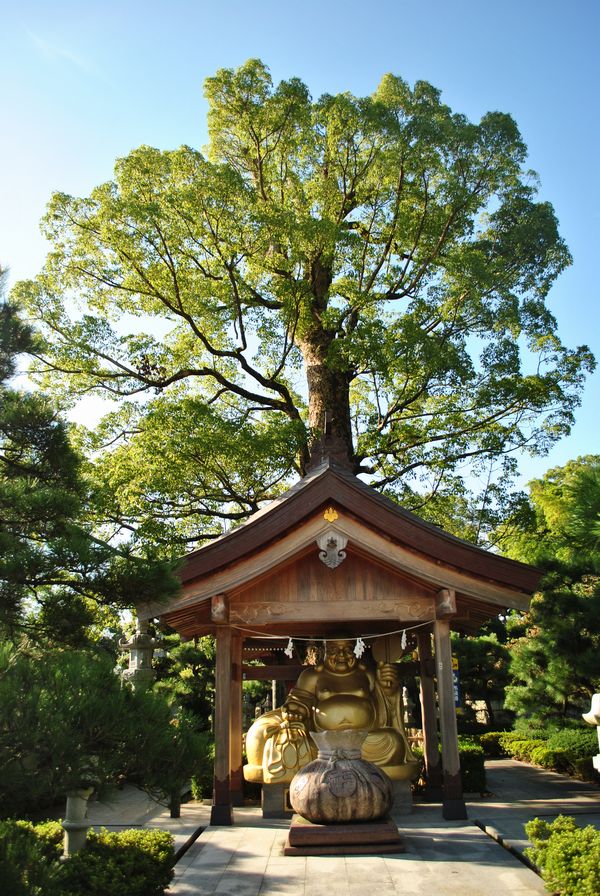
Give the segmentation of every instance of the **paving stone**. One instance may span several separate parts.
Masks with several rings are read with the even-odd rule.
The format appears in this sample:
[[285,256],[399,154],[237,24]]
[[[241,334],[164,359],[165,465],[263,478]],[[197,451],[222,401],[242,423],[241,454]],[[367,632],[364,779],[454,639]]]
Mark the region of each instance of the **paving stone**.
[[[245,807],[234,811],[234,827],[210,827],[210,807],[200,803],[183,805],[181,819],[170,819],[168,811],[131,787],[111,793],[109,799],[92,807],[94,822],[120,829],[126,826],[155,827],[171,831],[181,845],[203,826],[202,834],[178,863],[169,896],[433,896],[542,896],[547,893],[541,879],[471,821],[443,821],[439,804],[416,804],[412,815],[396,817],[407,850],[403,854],[380,856],[334,856],[284,857],[283,850],[289,823],[277,820],[263,820],[258,809]],[[488,763],[488,786],[494,796],[468,802],[469,819],[477,819],[522,849],[527,845],[523,824],[537,815],[549,820],[561,812],[575,815],[577,823],[600,825],[600,791],[593,787],[507,759]]]

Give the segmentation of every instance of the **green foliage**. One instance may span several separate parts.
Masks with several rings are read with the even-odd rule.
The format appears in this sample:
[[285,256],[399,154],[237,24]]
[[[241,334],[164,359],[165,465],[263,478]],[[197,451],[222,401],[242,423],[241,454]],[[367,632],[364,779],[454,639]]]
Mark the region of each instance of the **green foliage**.
[[3,814],[8,815],[35,810],[40,801],[47,803],[84,784],[98,784],[115,776],[125,762],[128,721],[136,700],[129,690],[122,689],[109,656],[73,651],[33,652],[29,655],[4,646],[0,653],[0,710],[3,720],[0,730],[0,767],[4,784]]
[[486,791],[485,756],[483,748],[473,740],[463,736],[459,738],[459,756],[461,772],[461,778],[463,791],[468,792],[477,792],[482,793]]
[[63,830],[59,822],[48,822],[43,825],[6,821],[0,823],[0,869],[5,892],[11,896],[79,896],[83,893],[92,896],[161,896],[173,877],[174,852],[172,835],[158,830],[128,830],[116,833],[90,830],[86,848],[65,862],[58,862],[62,849]]
[[532,848],[526,850],[526,854],[539,869],[548,889],[559,892],[563,896],[596,896],[600,891],[600,833],[591,825],[583,829],[577,826],[573,818],[558,815],[552,824],[537,818],[527,824],[525,828],[527,836],[533,844]]
[[564,725],[570,717],[588,709],[591,695],[595,692],[600,674],[600,552],[595,533],[600,515],[600,456],[590,455],[570,462],[563,467],[551,469],[543,478],[530,483],[530,521],[518,531],[507,534],[503,539],[504,548],[515,558],[540,565],[545,571],[540,590],[532,602],[530,612],[519,619],[509,621],[512,684],[507,688],[506,706],[527,720]]
[[484,752],[486,758],[500,758],[507,755],[506,750],[501,741],[504,732],[487,732],[478,736],[478,740]]
[[161,648],[161,656],[155,656],[154,667],[156,679],[154,690],[165,695],[172,703],[195,716],[201,729],[205,730],[209,728],[209,719],[214,703],[214,674],[216,653],[214,639],[210,636],[195,638],[183,643],[177,634],[160,632]]
[[86,849],[74,855],[62,866],[59,882],[61,896],[79,896],[84,893],[94,896],[121,896],[126,893],[130,896],[161,896],[172,880],[174,860],[173,838],[168,832],[153,830],[129,830],[117,833],[104,831],[98,833],[91,831],[89,835],[89,844]]
[[514,758],[565,774],[575,775],[586,780],[597,780],[597,775],[593,768],[591,758],[597,751],[597,738],[595,732],[581,726],[576,729],[542,730],[533,728],[528,732],[523,729],[515,731],[482,735],[479,740],[488,755],[508,755]]
[[543,768],[554,770],[561,773],[570,774],[575,770],[568,751],[560,749],[551,749],[546,745],[542,745],[531,750],[530,756],[530,760],[532,764],[541,766]]
[[516,531],[507,532],[503,539],[504,546],[513,557],[547,568],[553,568],[558,560],[576,574],[600,572],[600,455],[587,455],[568,462],[563,466],[550,469],[543,477],[530,483],[530,510],[528,518],[522,520],[521,525]]
[[576,758],[572,763],[573,769],[573,775],[578,778],[584,781],[598,783],[598,772],[594,766],[592,757]]
[[53,892],[55,874],[50,862],[51,858],[43,842],[36,837],[32,826],[13,821],[0,821],[0,878],[3,888],[3,892],[12,896],[45,896]]
[[214,781],[214,743],[208,733],[201,734],[200,747],[196,757],[197,763],[196,768],[193,774],[191,784],[191,790],[193,798],[197,800],[208,798],[212,796]]
[[572,759],[576,759],[590,757],[594,755],[598,752],[598,740],[596,731],[591,728],[580,726],[579,728],[573,729],[564,729],[556,731],[549,736],[547,743],[549,749],[563,750],[567,751]]
[[495,718],[493,703],[503,701],[505,687],[509,680],[508,668],[510,655],[506,646],[500,642],[495,634],[472,637],[460,636],[452,633],[452,650],[459,663],[460,686],[464,700],[472,702],[481,701],[485,703],[489,724],[494,726]]
[[0,652],[0,772],[3,782],[3,798],[0,812],[5,816],[30,813],[64,796],[67,790],[90,784],[97,787],[124,774],[155,793],[166,796],[187,780],[196,766],[201,742],[196,732],[197,722],[182,713],[174,716],[168,702],[158,695],[133,691],[116,676],[110,655],[61,650],[27,653],[3,646]]
[[532,762],[532,753],[539,748],[546,748],[545,740],[537,738],[526,738],[522,736],[518,739],[511,739],[509,742],[506,738],[501,738],[501,743],[508,753],[515,759],[526,762]]
[[205,748],[205,735],[198,732],[198,719],[180,710],[174,716],[170,705],[162,698],[152,693],[139,695],[138,711],[145,713],[144,722],[138,733],[132,731],[133,745],[138,751],[130,754],[123,768],[129,780],[137,782],[139,786],[151,792],[159,798],[172,799],[176,794],[176,802],[182,789],[198,768],[199,758]]
[[528,720],[562,725],[573,715],[587,710],[600,676],[600,577],[587,577],[578,582],[571,582],[568,575],[548,574],[543,591],[534,597],[529,613],[525,620],[525,633],[511,644],[511,674],[513,681],[506,689],[506,706]]
[[[373,96],[325,95],[315,101],[296,77],[275,86],[264,63],[252,59],[236,70],[222,69],[206,82],[210,142],[206,156],[189,147],[164,152],[144,145],[116,163],[115,178],[81,199],[58,193],[52,198],[43,228],[53,248],[38,279],[16,286],[13,296],[43,328],[46,343],[37,365],[41,380],[71,401],[86,393],[114,398],[118,406],[86,444],[98,461],[93,474],[104,514],[148,540],[158,538],[184,545],[221,533],[224,520],[237,522],[280,491],[286,479],[303,468],[321,438],[327,410],[333,415],[333,433],[354,467],[391,495],[418,509],[430,499],[432,518],[457,517],[456,527],[477,540],[495,523],[493,504],[507,500],[506,485],[514,469],[501,460],[518,448],[542,453],[570,427],[583,379],[594,363],[586,347],[570,350],[562,346],[544,300],[553,281],[571,260],[550,204],[538,201],[519,130],[509,115],[493,112],[474,124],[442,103],[439,91],[422,80],[411,87],[399,77],[386,74]],[[461,464],[488,480],[475,507],[464,482]],[[139,319],[134,332],[122,333],[125,315]],[[72,296],[79,311],[70,317]]]
[[0,634],[17,640],[24,634],[45,642],[80,646],[90,639],[99,639],[108,627],[117,625],[117,617],[109,609],[131,605],[133,595],[137,601],[173,594],[178,586],[169,563],[136,556],[131,546],[124,543],[116,548],[97,538],[89,519],[92,497],[84,481],[81,458],[71,445],[67,426],[61,418],[55,402],[40,393],[18,391],[10,386],[20,352],[39,352],[40,338],[21,322],[14,307],[4,303],[0,307],[0,340],[3,350],[0,379]]

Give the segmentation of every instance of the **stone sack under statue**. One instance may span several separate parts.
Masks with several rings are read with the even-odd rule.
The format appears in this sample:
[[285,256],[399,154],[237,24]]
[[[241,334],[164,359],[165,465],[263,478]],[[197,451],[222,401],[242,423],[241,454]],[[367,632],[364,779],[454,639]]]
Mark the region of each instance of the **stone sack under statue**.
[[380,767],[391,780],[409,780],[415,777],[419,763],[411,752],[403,725],[402,693],[396,666],[392,663],[359,662],[353,651],[353,640],[327,641],[326,655],[322,664],[304,669],[282,706],[259,717],[248,730],[246,737],[247,764],[244,768],[244,777],[249,781],[270,784],[289,783],[297,772],[318,756],[311,732],[360,729],[369,731],[362,747],[362,758]]

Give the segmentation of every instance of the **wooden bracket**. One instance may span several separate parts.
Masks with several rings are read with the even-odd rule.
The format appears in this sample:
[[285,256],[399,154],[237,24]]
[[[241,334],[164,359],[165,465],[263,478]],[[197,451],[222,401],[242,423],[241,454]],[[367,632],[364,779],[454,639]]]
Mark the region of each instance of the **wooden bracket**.
[[438,591],[436,595],[436,618],[442,618],[456,614],[456,592],[452,589],[443,588]]
[[218,624],[229,623],[229,602],[226,594],[216,594],[211,599],[211,621]]

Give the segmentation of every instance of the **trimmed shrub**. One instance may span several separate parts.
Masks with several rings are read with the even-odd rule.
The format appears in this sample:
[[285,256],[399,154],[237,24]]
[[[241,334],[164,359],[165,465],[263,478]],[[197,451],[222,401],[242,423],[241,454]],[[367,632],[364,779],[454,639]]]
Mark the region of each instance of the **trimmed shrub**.
[[0,880],[2,884],[2,892],[14,896],[44,896],[57,892],[53,886],[56,869],[52,864],[43,842],[37,838],[32,825],[26,822],[10,821],[0,821]]
[[485,756],[488,758],[500,758],[507,755],[506,749],[502,746],[501,739],[506,732],[487,732],[480,735],[478,739],[480,744],[484,751]]
[[506,745],[507,752],[512,756],[520,761],[531,762],[533,751],[540,747],[546,747],[546,741],[539,739],[522,739],[518,740],[514,740]]
[[597,896],[600,891],[600,833],[591,825],[584,828],[577,826],[572,818],[560,816],[554,822],[549,823],[537,818],[527,824],[525,828],[526,834],[534,846],[524,852],[538,868],[548,888],[560,892],[561,896]]
[[468,792],[477,792],[482,793],[486,791],[485,760],[485,756],[483,748],[476,741],[463,737],[459,738],[459,756],[461,772],[461,778],[463,791]]
[[553,770],[563,773],[570,774],[573,770],[573,764],[569,753],[565,750],[551,749],[545,744],[534,748],[531,752],[530,761],[534,764],[546,769]]
[[99,832],[90,831],[87,848],[73,856],[61,866],[60,883],[60,896],[80,896],[83,892],[89,896],[136,896],[162,896],[173,877],[174,853],[172,836],[167,832],[156,830],[128,830],[116,833],[103,830]]
[[573,762],[573,775],[584,781],[589,782],[598,783],[599,778],[598,773],[593,764],[593,757],[587,757],[582,759],[575,759]]
[[498,741],[501,747],[508,755],[512,755],[512,745],[515,743],[522,742],[526,739],[524,733],[521,731],[510,731],[501,733],[498,739]]
[[59,822],[52,822],[36,825],[26,822],[2,822],[0,826],[0,879],[7,888],[3,892],[16,896],[99,896],[162,896],[172,880],[174,860],[173,838],[169,833],[157,830],[128,830],[116,833],[89,830],[87,847],[64,862],[58,862],[62,849],[63,831]]
[[598,753],[598,740],[595,728],[582,728],[578,729],[565,729],[555,732],[548,738],[547,745],[549,749],[553,749],[566,751],[572,760],[590,757]]
[[481,736],[480,742],[484,743],[484,738],[489,738],[487,742],[493,751],[497,740],[499,748],[514,758],[565,774],[574,775],[588,781],[597,781],[598,777],[592,763],[592,757],[598,750],[597,737],[595,731],[579,728],[547,731],[544,737],[526,738],[522,730]]

